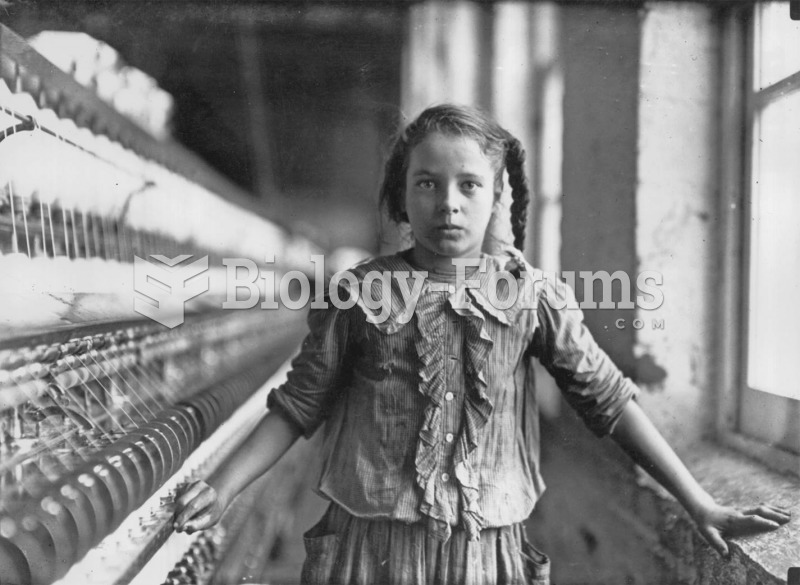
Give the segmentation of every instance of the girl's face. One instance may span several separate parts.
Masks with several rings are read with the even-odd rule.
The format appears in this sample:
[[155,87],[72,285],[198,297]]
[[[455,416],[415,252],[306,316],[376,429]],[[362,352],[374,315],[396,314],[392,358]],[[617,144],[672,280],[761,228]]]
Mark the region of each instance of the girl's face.
[[411,150],[406,178],[405,208],[416,243],[415,252],[418,261],[431,267],[449,267],[451,258],[478,258],[480,254],[485,234],[496,204],[494,189],[496,171],[474,139],[433,133]]

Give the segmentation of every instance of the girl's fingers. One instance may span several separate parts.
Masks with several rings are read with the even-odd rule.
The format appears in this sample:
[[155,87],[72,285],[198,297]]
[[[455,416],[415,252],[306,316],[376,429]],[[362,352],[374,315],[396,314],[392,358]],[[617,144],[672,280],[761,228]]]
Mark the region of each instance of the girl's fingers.
[[200,481],[196,481],[185,488],[176,500],[176,506],[179,508],[183,508],[193,499],[202,492],[207,485],[205,482]]
[[727,558],[729,555],[729,550],[727,544],[722,537],[718,529],[711,527],[701,532],[712,547],[723,557]]
[[218,519],[216,516],[216,512],[213,508],[208,510],[188,521],[184,527],[185,531],[190,534],[197,530],[202,530],[214,525]]
[[195,501],[192,501],[179,513],[174,522],[174,527],[179,531],[186,528],[191,520],[195,518],[199,514],[205,511],[208,506],[203,506]]
[[743,536],[777,529],[790,520],[791,514],[786,510],[762,504],[756,508],[741,512],[729,507],[723,507],[719,508],[716,520],[710,521],[700,521],[699,525],[701,533],[713,548],[721,555],[727,558],[729,554],[729,548],[723,537],[732,537]]
[[781,513],[786,515],[791,516],[791,511],[785,508],[773,505],[764,504],[762,503],[759,507],[767,508]]
[[777,529],[781,524],[777,522],[760,515],[745,515],[734,518],[726,530],[726,536],[739,536]]
[[791,514],[789,511],[773,506],[763,504],[758,507],[744,512],[746,515],[751,516],[755,515],[770,519],[780,524],[786,524],[791,518]]
[[198,492],[186,493],[192,499],[183,499],[178,508],[180,510],[175,519],[174,525],[178,528],[184,527],[188,521],[204,511],[216,502],[216,495],[213,489],[206,486]]

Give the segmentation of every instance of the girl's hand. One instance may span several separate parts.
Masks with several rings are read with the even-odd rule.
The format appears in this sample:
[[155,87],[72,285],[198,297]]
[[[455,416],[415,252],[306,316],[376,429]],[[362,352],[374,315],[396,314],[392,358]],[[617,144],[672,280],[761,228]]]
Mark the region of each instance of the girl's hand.
[[792,513],[780,508],[763,504],[753,509],[743,511],[711,502],[702,507],[693,517],[701,534],[714,549],[721,555],[727,558],[729,554],[728,546],[724,539],[774,530],[789,522]]
[[173,527],[179,532],[184,531],[189,534],[197,530],[209,528],[218,522],[228,503],[222,500],[215,489],[202,480],[189,485],[176,501],[176,513]]

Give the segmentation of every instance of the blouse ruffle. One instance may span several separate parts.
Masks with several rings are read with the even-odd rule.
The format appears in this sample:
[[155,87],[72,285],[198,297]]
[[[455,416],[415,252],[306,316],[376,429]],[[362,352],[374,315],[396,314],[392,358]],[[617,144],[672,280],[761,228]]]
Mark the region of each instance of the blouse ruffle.
[[[436,488],[439,454],[443,441],[441,421],[445,390],[444,371],[445,360],[442,333],[445,329],[446,313],[440,309],[440,303],[433,294],[424,294],[417,304],[417,324],[420,333],[416,342],[416,349],[421,365],[419,390],[428,400],[419,434],[415,460],[417,482],[423,494],[419,511],[436,522],[432,530],[446,540],[450,535],[450,527],[441,498],[437,497]],[[461,505],[461,520],[471,540],[477,540],[480,531],[486,524],[480,507],[478,478],[470,458],[471,453],[477,448],[480,434],[488,421],[494,407],[485,392],[488,387],[484,374],[485,363],[494,343],[484,328],[485,318],[472,302],[466,302],[466,309],[460,308],[456,311],[466,318],[464,423],[457,442],[453,460],[455,477],[458,482]],[[453,307],[455,295],[465,295],[462,289],[451,294],[449,301]]]

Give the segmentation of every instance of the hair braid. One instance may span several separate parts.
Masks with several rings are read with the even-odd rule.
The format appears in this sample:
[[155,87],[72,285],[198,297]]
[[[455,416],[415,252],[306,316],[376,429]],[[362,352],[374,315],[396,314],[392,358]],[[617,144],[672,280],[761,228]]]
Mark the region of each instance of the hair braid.
[[514,245],[518,250],[523,251],[527,223],[528,207],[530,196],[524,167],[525,159],[525,152],[519,140],[509,134],[507,140],[506,162],[509,184],[512,190],[512,203],[510,207],[511,226],[514,239]]
[[384,170],[384,178],[380,193],[380,203],[386,207],[389,218],[396,223],[407,222],[408,218],[403,206],[405,183],[406,161],[408,141],[403,137],[399,137],[395,144],[391,154],[386,162]]

